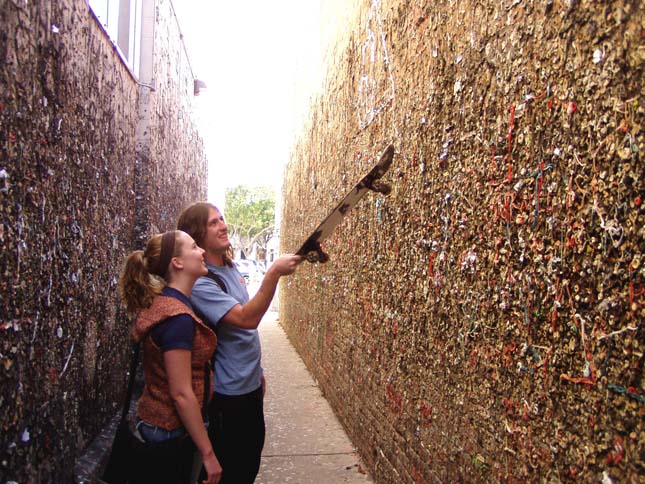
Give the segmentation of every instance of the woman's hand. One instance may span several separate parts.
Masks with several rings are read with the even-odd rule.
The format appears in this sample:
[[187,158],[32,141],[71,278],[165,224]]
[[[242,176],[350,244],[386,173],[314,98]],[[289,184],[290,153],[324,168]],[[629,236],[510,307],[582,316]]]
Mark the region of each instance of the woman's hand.
[[209,455],[203,457],[203,464],[206,471],[206,478],[203,482],[203,484],[217,484],[220,482],[222,473],[222,468],[219,462],[214,453],[211,452]]

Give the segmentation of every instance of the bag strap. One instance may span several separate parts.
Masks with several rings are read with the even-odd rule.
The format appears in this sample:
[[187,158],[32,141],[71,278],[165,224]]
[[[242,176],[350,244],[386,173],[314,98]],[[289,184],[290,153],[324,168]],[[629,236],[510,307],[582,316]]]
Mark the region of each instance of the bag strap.
[[137,369],[140,349],[140,343],[138,342],[133,344],[132,351],[132,357],[130,367],[130,371],[127,390],[126,397],[123,408],[121,418],[122,423],[127,417],[129,410],[131,402],[134,384],[136,369]]
[[[210,395],[210,365],[208,361],[205,365],[204,375],[204,391],[202,411],[202,414],[205,420],[207,416],[208,398]],[[226,286],[222,278],[210,270],[208,270],[207,274],[204,276],[216,282],[221,289],[224,293],[228,294]],[[208,323],[208,319],[202,314],[198,311],[196,311],[199,316],[203,320]]]
[[216,282],[222,290],[223,292],[228,294],[228,292],[225,284],[221,277],[210,270],[208,270],[208,273],[203,277],[206,277]]

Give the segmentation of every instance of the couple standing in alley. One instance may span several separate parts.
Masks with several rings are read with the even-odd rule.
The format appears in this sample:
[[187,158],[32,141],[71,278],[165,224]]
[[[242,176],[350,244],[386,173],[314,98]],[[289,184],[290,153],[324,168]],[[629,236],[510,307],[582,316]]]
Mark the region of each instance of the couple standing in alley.
[[[261,364],[261,351],[257,327],[270,305],[280,277],[292,274],[302,259],[294,255],[285,255],[276,260],[268,270],[256,294],[250,299],[243,279],[232,261],[232,251],[223,216],[213,204],[198,202],[187,207],[179,217],[176,230],[152,236],[144,251],[134,251],[127,259],[119,288],[128,312],[137,317],[132,334],[144,347],[144,391],[138,403],[136,430],[144,445],[168,441],[182,441],[170,463],[165,459],[145,459],[142,482],[189,482],[194,471],[193,458],[196,449],[204,462],[200,482],[238,484],[252,483],[258,473],[265,434],[263,399],[266,386]],[[214,389],[211,399],[207,383],[212,352]]]

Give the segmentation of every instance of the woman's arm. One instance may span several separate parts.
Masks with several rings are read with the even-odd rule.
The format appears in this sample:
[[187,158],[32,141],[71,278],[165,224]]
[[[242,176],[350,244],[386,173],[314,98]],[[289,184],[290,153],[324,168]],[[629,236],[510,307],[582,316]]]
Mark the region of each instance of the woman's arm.
[[191,350],[176,349],[164,352],[164,363],[168,379],[170,394],[182,422],[188,433],[202,456],[207,474],[206,484],[216,484],[220,481],[222,469],[214,453],[203,422],[200,405],[192,388],[191,355]]

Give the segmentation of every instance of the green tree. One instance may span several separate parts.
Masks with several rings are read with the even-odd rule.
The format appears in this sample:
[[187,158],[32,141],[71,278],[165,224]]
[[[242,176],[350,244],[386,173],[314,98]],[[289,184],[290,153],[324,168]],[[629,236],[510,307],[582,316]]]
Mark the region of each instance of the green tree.
[[233,188],[226,189],[225,196],[225,207],[224,214],[229,231],[229,237],[235,248],[243,250],[245,253],[249,253],[255,243],[261,253],[265,253],[267,243],[273,234],[275,225],[275,193],[273,188],[265,186],[253,187],[239,185]]

